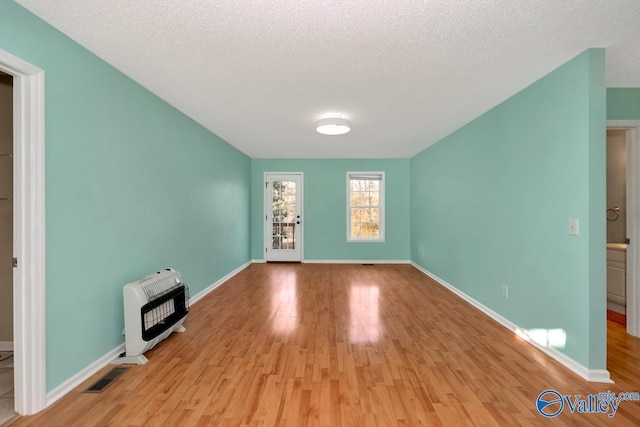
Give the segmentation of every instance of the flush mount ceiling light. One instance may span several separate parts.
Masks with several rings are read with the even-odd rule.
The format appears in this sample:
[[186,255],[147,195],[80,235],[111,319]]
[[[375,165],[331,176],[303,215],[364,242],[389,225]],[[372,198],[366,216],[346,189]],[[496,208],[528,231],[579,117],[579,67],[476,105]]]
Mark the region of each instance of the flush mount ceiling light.
[[340,135],[348,133],[350,130],[350,122],[340,116],[335,117],[327,117],[322,119],[317,122],[316,128],[317,132],[326,135]]

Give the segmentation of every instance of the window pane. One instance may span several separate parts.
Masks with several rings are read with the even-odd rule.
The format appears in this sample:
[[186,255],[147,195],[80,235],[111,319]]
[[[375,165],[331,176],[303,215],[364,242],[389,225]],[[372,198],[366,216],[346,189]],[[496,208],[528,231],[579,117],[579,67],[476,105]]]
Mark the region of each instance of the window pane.
[[379,237],[379,228],[377,223],[364,223],[361,225],[361,229],[362,237],[375,238]]
[[282,234],[288,236],[293,235],[293,227],[291,226],[283,226],[282,229]]
[[369,194],[369,206],[373,206],[378,207],[380,202],[380,196],[378,192],[373,192]]
[[295,184],[294,182],[290,182],[282,181],[281,184],[282,190],[282,194],[285,196],[289,196],[295,193]]
[[287,249],[294,250],[295,248],[295,237],[291,236],[290,237],[284,238],[283,239],[283,248],[281,249]]
[[351,237],[356,238],[362,237],[361,236],[361,224],[359,223],[352,223],[351,226]]
[[353,209],[352,207],[351,212],[351,221],[352,223],[356,223],[361,221],[361,209]]
[[284,222],[292,222],[294,221],[295,213],[295,209],[291,207],[288,207],[285,212],[286,212],[287,215],[282,217],[284,218],[281,220]]
[[272,195],[273,217],[273,222],[292,222],[295,217],[296,195],[296,186],[295,182],[279,181],[274,181],[272,184]]
[[360,192],[356,191],[351,191],[350,198],[351,206],[355,207],[358,206],[372,206],[376,207],[379,206],[380,200],[380,196],[379,192],[375,191],[364,191]]
[[365,223],[361,224],[361,237],[365,238],[369,238],[373,236],[371,236],[370,223]]
[[351,205],[354,206],[365,206],[366,204],[367,197],[367,193],[363,192],[352,192],[351,195]]
[[281,249],[295,249],[295,245],[294,228],[296,226],[290,225],[288,226],[282,226],[282,233],[283,235],[282,240],[282,244]]
[[364,208],[360,210],[362,211],[361,215],[361,221],[364,222],[378,222],[379,220],[379,209],[377,208]]

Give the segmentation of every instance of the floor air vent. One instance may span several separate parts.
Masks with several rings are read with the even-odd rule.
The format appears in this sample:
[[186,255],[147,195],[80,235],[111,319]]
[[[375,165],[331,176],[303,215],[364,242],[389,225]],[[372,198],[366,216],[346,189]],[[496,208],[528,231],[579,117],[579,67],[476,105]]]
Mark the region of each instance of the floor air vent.
[[103,391],[117,379],[127,371],[130,367],[116,367],[112,369],[95,383],[85,390],[84,393],[99,393]]

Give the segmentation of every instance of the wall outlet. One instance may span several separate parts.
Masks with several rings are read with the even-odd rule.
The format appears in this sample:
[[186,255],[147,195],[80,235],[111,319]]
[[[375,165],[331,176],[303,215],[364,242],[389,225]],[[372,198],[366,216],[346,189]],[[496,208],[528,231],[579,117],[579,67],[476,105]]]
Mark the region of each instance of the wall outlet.
[[213,259],[212,262],[212,267],[215,268],[217,267],[217,259]]
[[508,294],[508,286],[504,284],[502,286],[502,297],[506,299],[507,299],[509,295]]

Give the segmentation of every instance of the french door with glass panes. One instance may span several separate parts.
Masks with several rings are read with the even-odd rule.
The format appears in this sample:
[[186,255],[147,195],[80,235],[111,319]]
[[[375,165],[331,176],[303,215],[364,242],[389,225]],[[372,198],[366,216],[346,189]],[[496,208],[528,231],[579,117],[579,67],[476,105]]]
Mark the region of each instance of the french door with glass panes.
[[303,191],[303,173],[265,173],[265,203],[264,207],[265,229],[264,249],[266,261],[278,261],[301,262],[303,257],[303,225],[302,221]]

